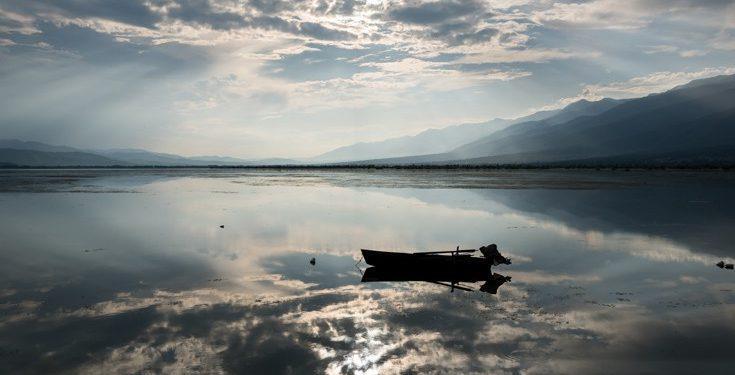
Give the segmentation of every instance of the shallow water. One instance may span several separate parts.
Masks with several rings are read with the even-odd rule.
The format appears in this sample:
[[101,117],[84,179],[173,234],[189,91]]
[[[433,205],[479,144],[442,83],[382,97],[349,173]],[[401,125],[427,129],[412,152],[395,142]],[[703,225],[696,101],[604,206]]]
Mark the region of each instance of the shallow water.
[[[434,372],[521,373],[730,372],[735,363],[735,271],[717,268],[714,263],[735,258],[735,200],[733,175],[720,172],[444,171],[176,170],[52,170],[0,171],[0,373],[49,372],[365,373]],[[493,268],[512,279],[495,294],[458,291],[428,283],[361,283],[360,248],[412,251],[474,248],[494,242],[514,263]]]

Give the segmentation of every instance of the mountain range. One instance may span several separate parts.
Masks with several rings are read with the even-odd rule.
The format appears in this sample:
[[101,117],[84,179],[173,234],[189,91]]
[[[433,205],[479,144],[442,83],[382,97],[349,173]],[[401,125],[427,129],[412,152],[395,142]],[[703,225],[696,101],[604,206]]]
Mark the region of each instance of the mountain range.
[[407,156],[446,152],[502,129],[515,124],[530,121],[542,120],[557,114],[561,110],[538,111],[530,115],[515,119],[503,119],[499,118],[480,123],[472,123],[450,126],[438,129],[429,129],[412,136],[405,136],[374,142],[363,142],[341,147],[309,159],[304,160],[310,163],[327,163]]
[[247,165],[273,165],[296,164],[295,160],[274,158],[268,159],[255,159],[251,160],[219,156],[206,156],[186,157],[173,154],[160,153],[139,149],[111,149],[85,150],[62,146],[50,145],[38,142],[11,139],[7,140],[0,140],[0,166],[18,166],[37,167],[41,166],[60,167],[83,166],[205,166],[216,165],[220,166]]
[[605,99],[595,102],[582,101],[571,104],[555,115],[541,120],[518,123],[444,153],[362,161],[356,164],[533,164],[539,163],[550,164],[682,164],[723,163],[732,164],[735,160],[735,74],[694,81],[662,93],[634,99],[622,100]]
[[651,165],[672,164],[735,164],[735,74],[693,81],[665,92],[634,99],[617,100],[608,98],[597,101],[580,100],[559,110],[543,111],[516,119],[496,119],[481,123],[456,125],[440,129],[430,129],[416,135],[345,146],[314,157],[300,160],[275,158],[251,160],[219,156],[186,157],[137,149],[86,150],[18,140],[0,140],[0,166],[134,166],[281,165],[311,164],[316,165],[390,165],[445,164],[479,165],[490,164],[569,164],[592,165],[621,164]]

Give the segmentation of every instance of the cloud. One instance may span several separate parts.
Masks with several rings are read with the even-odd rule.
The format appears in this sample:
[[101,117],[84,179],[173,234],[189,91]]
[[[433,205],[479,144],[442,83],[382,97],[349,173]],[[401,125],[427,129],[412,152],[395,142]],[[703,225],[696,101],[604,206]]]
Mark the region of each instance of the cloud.
[[[224,367],[229,373],[238,374],[266,373],[273,374],[306,373],[318,373],[323,371],[324,363],[314,351],[305,343],[301,343],[297,338],[288,336],[284,334],[289,327],[274,318],[270,318],[250,328],[244,337],[236,333],[229,336],[226,350],[221,354]],[[281,359],[274,361],[274,356]]]
[[474,1],[443,0],[432,2],[407,2],[400,5],[389,7],[386,13],[389,19],[405,23],[422,25],[433,24],[438,24],[476,13],[483,10],[481,3]]
[[326,14],[347,15],[351,15],[358,9],[363,7],[367,4],[367,0],[317,0],[314,8],[313,8],[316,13]]
[[534,49],[510,50],[493,51],[472,53],[467,50],[465,55],[455,61],[459,64],[493,64],[519,62],[532,62],[541,63],[556,60],[581,59],[595,59],[601,56],[600,52],[590,51],[575,51],[559,49],[552,49],[536,48]]
[[246,2],[254,8],[263,13],[267,14],[271,14],[278,13],[288,10],[292,10],[294,7],[294,3],[290,1],[278,0],[250,0]]
[[639,97],[654,93],[660,93],[689,82],[693,80],[707,78],[719,75],[726,75],[735,74],[735,67],[717,67],[715,68],[707,68],[697,71],[669,72],[671,71],[655,72],[644,76],[634,77],[625,81],[613,82],[605,84],[595,84],[585,85],[579,94],[575,96],[564,98],[553,104],[539,108],[538,110],[546,110],[562,108],[567,105],[582,100],[588,100],[595,101],[605,98],[630,98]]
[[684,84],[690,81],[720,75],[735,74],[735,67],[718,67],[716,68],[707,68],[699,71],[681,72],[672,72],[666,71],[653,73],[643,76],[632,78],[626,81],[603,84],[587,85],[583,90],[583,95],[592,98],[598,98],[607,97],[620,98],[644,96],[648,94],[666,91],[676,86]]
[[[212,143],[210,152],[220,152],[216,139],[244,137],[264,146],[255,154],[242,157],[278,155],[286,148],[308,154],[322,152],[326,146],[269,133],[273,128],[304,132],[369,122],[366,127],[390,129],[390,135],[404,135],[439,124],[434,118],[422,118],[415,103],[440,101],[452,108],[440,124],[516,114],[572,94],[582,83],[602,83],[611,71],[622,81],[650,71],[651,60],[670,56],[666,66],[657,65],[656,70],[696,70],[724,64],[732,48],[733,5],[726,1],[631,1],[622,6],[612,0],[564,2],[424,0],[311,0],[305,1],[155,0],[119,2],[111,5],[99,0],[22,1],[6,0],[0,6],[0,72],[6,79],[4,87],[44,103],[56,94],[65,104],[47,106],[55,114],[25,113],[29,105],[18,105],[19,95],[12,97],[0,119],[7,124],[7,136],[66,143],[59,129],[69,126],[78,134],[114,129],[118,143],[141,138],[183,154],[193,143],[171,141],[193,132]],[[73,80],[74,96],[96,98],[100,102],[90,112],[73,114],[67,108],[79,108],[61,88],[38,86],[37,70],[50,82]],[[374,111],[372,116],[361,114],[358,122],[341,122],[334,113],[341,109]],[[534,92],[526,101],[503,102],[506,93],[531,85]],[[238,80],[227,85],[202,84],[233,74]],[[119,123],[127,108],[138,108],[129,125]],[[93,85],[87,81],[113,77],[122,84]],[[125,92],[106,93],[106,87],[122,87],[124,82],[135,94]],[[347,138],[333,142],[352,142],[355,132],[339,131]],[[233,147],[238,152],[255,152],[253,147]],[[139,100],[140,93],[150,95],[146,101]],[[611,31],[601,39],[600,30]],[[450,91],[463,94],[446,97]],[[375,132],[370,140],[383,136]],[[405,116],[414,119],[409,126]]]
[[535,21],[552,27],[567,28],[611,29],[626,30],[637,29],[646,27],[658,17],[665,15],[673,20],[683,20],[697,26],[701,25],[703,18],[706,24],[714,25],[721,24],[722,16],[734,3],[730,0],[697,1],[693,0],[632,0],[626,1],[623,7],[619,1],[609,0],[594,0],[585,2],[554,2],[551,7],[534,11],[532,17]]
[[166,17],[187,23],[193,23],[208,26],[216,30],[229,30],[246,26],[247,22],[243,15],[237,13],[224,10],[216,10],[212,5],[209,0],[177,0],[174,2],[166,5]]
[[557,274],[548,274],[548,273],[536,270],[537,271],[529,272],[517,271],[513,272],[513,281],[528,284],[542,284],[544,285],[566,283],[592,283],[599,282],[601,278],[595,275],[579,275]]
[[109,2],[102,0],[91,0],[87,1],[73,0],[42,0],[29,2],[25,1],[9,0],[3,3],[3,7],[29,14],[44,15],[59,15],[72,18],[101,18],[141,27],[152,28],[163,19],[161,15],[148,6],[148,2],[140,0]]
[[673,53],[678,51],[679,49],[678,47],[671,45],[656,45],[655,46],[651,46],[644,48],[643,52],[647,54],[668,53]]
[[710,41],[710,45],[714,48],[720,50],[731,51],[735,51],[735,30],[729,29],[723,29],[714,36]]
[[632,29],[644,27],[648,22],[648,16],[644,13],[640,12],[633,6],[620,6],[619,1],[609,0],[597,0],[588,2],[574,3],[575,2],[568,3],[556,2],[548,9],[535,12],[533,18],[536,22],[554,27],[567,27],[613,29]]
[[482,44],[490,43],[494,38],[502,33],[506,26],[502,17],[496,19],[496,14],[489,10],[485,3],[477,1],[465,1],[444,0],[427,2],[413,1],[398,3],[390,3],[384,13],[384,18],[397,24],[396,31],[412,34],[422,39],[440,41],[450,46]]
[[656,46],[651,46],[644,49],[644,53],[648,54],[669,53],[675,53],[682,57],[688,58],[691,57],[697,57],[706,55],[709,52],[705,51],[696,49],[682,49],[676,46],[670,45],[654,45]]
[[34,27],[34,18],[31,16],[16,12],[11,11],[0,6],[0,33],[18,33],[24,35],[32,34],[40,32]]

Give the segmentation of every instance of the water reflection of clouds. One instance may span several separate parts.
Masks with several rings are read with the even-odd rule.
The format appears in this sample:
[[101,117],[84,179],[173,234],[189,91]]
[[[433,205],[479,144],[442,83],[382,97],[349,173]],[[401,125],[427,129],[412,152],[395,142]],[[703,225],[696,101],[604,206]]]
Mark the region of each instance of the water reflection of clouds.
[[[511,373],[670,372],[722,372],[733,364],[727,349],[735,344],[734,275],[710,266],[714,256],[658,229],[651,233],[638,226],[618,226],[606,209],[539,213],[535,209],[513,205],[536,192],[482,192],[458,189],[372,189],[320,184],[296,187],[274,186],[256,181],[179,177],[134,187],[140,194],[29,194],[0,201],[0,210],[15,213],[15,221],[3,215],[1,228],[4,288],[0,293],[0,372],[48,372],[61,369],[83,373],[185,372],[278,373],[504,372]],[[367,285],[357,283],[360,274],[354,267],[360,247],[402,250],[451,247],[460,245],[477,246],[493,241],[510,250],[518,261],[503,271],[514,277],[495,297],[481,293],[450,293],[442,287],[421,283]],[[99,247],[105,251],[84,254],[83,249]],[[214,194],[210,191],[232,191],[236,194]],[[580,225],[588,216],[593,224]]]
[[[249,296],[210,290],[164,293],[140,301],[130,297],[114,311],[108,307],[94,310],[94,320],[69,316],[2,327],[3,334],[12,328],[17,345],[25,350],[19,360],[28,359],[31,339],[43,338],[36,354],[44,358],[34,369],[75,367],[92,372],[172,371],[178,368],[187,371],[226,369],[234,373],[257,370],[263,373],[364,371],[381,373],[398,368],[408,371],[516,372],[522,368],[538,372],[594,371],[596,361],[611,361],[618,371],[631,371],[637,368],[625,361],[641,351],[652,361],[675,360],[682,349],[667,340],[714,339],[720,345],[732,343],[731,309],[705,309],[695,322],[683,317],[654,318],[643,308],[587,308],[556,312],[528,305],[528,293],[521,287],[488,300],[486,295],[452,294],[421,286],[407,290],[373,290],[347,286],[334,289],[317,290],[289,297],[270,296],[258,301]],[[707,343],[708,351],[698,349],[686,358],[691,362],[705,359],[729,366],[728,351]],[[52,338],[66,333],[75,337],[74,344],[64,345]],[[674,355],[658,352],[655,345],[674,345]],[[93,329],[94,334],[79,335],[82,326]],[[40,355],[52,348],[53,354]],[[115,330],[125,328],[124,335]]]

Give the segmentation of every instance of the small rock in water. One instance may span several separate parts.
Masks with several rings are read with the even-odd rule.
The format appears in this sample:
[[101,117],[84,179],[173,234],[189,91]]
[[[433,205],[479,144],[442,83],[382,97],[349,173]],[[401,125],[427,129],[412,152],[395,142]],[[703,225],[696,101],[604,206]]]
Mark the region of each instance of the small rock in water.
[[721,262],[716,263],[716,266],[720,268],[724,268],[725,264],[724,261],[719,261]]
[[733,270],[735,268],[733,264],[726,264],[725,267],[726,269]]
[[223,228],[224,228],[224,225],[221,225],[218,227]]
[[315,258],[311,258],[310,262],[308,262],[312,265],[315,265],[316,261]]

